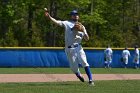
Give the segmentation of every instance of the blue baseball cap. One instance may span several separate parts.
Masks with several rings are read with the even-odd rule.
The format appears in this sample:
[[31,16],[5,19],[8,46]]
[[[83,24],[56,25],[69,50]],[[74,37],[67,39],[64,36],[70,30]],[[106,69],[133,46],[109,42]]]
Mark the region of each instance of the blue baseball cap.
[[78,15],[78,11],[76,10],[74,10],[70,12],[70,15]]

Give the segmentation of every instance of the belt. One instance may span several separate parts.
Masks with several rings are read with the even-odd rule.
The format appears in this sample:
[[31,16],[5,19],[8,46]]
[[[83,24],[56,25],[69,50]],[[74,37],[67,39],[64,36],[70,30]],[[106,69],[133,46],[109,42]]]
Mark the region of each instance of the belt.
[[69,48],[74,48],[79,46],[80,45],[82,44],[80,43],[76,44],[74,44],[70,46],[67,47]]

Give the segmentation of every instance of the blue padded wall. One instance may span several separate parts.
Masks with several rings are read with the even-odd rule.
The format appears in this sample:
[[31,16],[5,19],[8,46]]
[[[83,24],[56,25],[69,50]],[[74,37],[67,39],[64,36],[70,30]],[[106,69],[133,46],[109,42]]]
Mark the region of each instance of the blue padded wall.
[[[63,49],[0,49],[0,67],[69,67],[69,63],[67,59],[66,55]],[[91,67],[104,67],[104,50],[102,49],[85,49],[85,50],[87,57],[88,63],[89,63]],[[120,60],[121,56],[122,50],[115,50],[114,48],[113,53],[113,60],[111,66],[114,67],[122,67],[123,65]],[[133,55],[134,53],[132,49],[130,52],[131,53],[131,57],[129,58],[129,62],[128,66],[131,67],[134,65],[132,61],[133,61]]]

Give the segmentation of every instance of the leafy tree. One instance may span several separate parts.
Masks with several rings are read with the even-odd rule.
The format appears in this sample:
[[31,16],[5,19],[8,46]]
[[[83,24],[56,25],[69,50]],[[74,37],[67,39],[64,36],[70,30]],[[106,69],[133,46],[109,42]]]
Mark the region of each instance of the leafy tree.
[[140,45],[139,38],[140,40],[140,25],[139,21],[140,17],[140,4],[139,0],[75,0],[40,0],[1,0],[0,3],[0,46],[55,46],[60,46],[60,47],[64,46],[64,28],[59,27],[54,24],[44,16],[44,12],[43,7],[47,7],[51,15],[55,18],[59,20],[69,20],[70,16],[68,15],[71,10],[76,9],[79,11],[80,15],[80,22],[82,22],[85,26],[90,37],[90,40],[87,42],[83,41],[83,46],[90,47],[104,47],[109,44],[113,47],[123,47],[125,46],[132,47],[136,44]]

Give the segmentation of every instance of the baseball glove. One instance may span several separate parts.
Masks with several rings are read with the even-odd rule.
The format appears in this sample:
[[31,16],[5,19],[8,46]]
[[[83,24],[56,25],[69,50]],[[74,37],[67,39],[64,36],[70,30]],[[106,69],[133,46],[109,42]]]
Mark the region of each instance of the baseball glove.
[[73,28],[74,28],[74,30],[83,32],[84,30],[83,26],[80,22],[76,22]]

